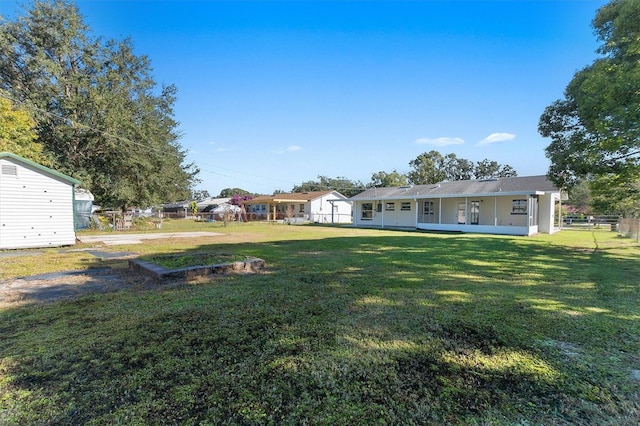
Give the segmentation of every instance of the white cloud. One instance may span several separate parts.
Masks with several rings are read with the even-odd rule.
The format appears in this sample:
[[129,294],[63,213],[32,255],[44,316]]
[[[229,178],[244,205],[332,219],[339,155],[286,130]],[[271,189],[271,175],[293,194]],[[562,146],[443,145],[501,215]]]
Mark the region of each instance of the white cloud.
[[492,133],[484,139],[477,143],[478,146],[508,141],[515,139],[516,135],[509,133]]
[[460,138],[448,137],[440,137],[435,139],[427,138],[420,138],[413,142],[416,144],[431,145],[442,147],[452,145],[457,145],[464,144],[464,140]]
[[280,154],[284,154],[287,152],[295,152],[303,150],[303,148],[299,146],[295,145],[293,145],[284,149],[280,149],[272,151],[273,153]]
[[[224,147],[218,147],[214,149],[214,152],[225,152],[229,151],[229,149]],[[208,145],[214,146],[218,145],[217,142],[213,141],[211,141],[207,143],[209,144]]]

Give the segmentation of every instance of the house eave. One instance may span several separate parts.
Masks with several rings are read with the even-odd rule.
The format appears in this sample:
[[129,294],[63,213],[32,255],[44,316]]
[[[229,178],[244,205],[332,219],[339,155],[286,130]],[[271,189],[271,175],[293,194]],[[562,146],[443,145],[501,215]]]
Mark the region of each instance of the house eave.
[[539,195],[544,195],[548,193],[555,193],[559,191],[550,191],[529,190],[525,191],[498,192],[478,193],[443,194],[413,194],[409,196],[400,196],[396,195],[388,196],[360,197],[350,200],[355,202],[364,201],[393,200],[415,200],[422,199],[445,198],[465,198],[482,197],[505,196],[516,196]]

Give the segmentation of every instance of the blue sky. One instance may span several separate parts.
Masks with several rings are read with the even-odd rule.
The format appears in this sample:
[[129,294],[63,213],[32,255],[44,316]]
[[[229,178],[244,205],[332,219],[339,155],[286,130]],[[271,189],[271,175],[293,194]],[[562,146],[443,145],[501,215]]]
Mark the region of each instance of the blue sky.
[[[575,72],[593,62],[597,45],[590,23],[605,0],[472,1],[320,2],[294,1],[289,2],[145,1],[80,0],[76,3],[95,35],[119,39],[131,37],[137,54],[149,56],[156,82],[177,85],[176,119],[180,122],[181,143],[189,152],[188,159],[200,166],[202,182],[198,187],[215,196],[224,188],[239,187],[252,192],[269,194],[278,189],[284,191],[320,175],[369,182],[373,173],[380,171],[409,172],[409,161],[432,149],[476,161],[486,158],[513,166],[521,176],[546,173],[549,164],[543,149],[550,143],[537,133],[538,120],[545,107],[560,97]],[[17,2],[0,0],[0,14],[12,19],[18,9]]]

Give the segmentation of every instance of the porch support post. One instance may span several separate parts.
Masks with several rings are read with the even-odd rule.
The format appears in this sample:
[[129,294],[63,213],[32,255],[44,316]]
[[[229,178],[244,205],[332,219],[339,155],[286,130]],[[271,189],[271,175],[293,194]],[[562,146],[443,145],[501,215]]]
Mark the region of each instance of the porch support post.
[[385,207],[384,202],[380,201],[381,207],[381,228],[384,228],[384,215]]
[[[559,206],[558,219],[558,228],[561,229],[562,229],[563,225],[562,210],[562,190],[560,190],[558,201],[559,201],[558,206]],[[555,216],[555,211],[554,214]]]
[[442,218],[442,198],[438,198],[439,204],[439,219],[438,223],[439,225],[443,222],[441,222]]
[[494,226],[497,226],[497,196],[494,196]]
[[531,232],[531,212],[532,196],[528,194],[527,199],[527,234],[529,235]]
[[354,227],[358,226],[357,225],[357,207],[358,203],[357,201],[352,203],[352,222]]
[[417,199],[414,199],[415,203],[415,226],[417,229],[418,219],[418,209],[419,203]]
[[331,223],[333,226],[334,222],[334,201],[330,201],[331,209]]

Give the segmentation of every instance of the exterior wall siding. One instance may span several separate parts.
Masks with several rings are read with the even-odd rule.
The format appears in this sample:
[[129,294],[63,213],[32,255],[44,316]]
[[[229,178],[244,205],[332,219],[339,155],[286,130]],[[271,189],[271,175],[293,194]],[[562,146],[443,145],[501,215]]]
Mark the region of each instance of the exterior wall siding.
[[498,226],[520,226],[524,227],[528,225],[529,218],[527,214],[513,214],[512,211],[513,201],[517,199],[527,199],[527,196],[519,196],[515,197],[498,197]]
[[29,248],[58,246],[75,244],[73,197],[73,185],[58,178],[33,169],[18,162],[2,159],[0,163],[6,165],[16,166],[17,175],[0,174],[0,249]]
[[[415,201],[409,200],[385,200],[382,204],[382,212],[378,214],[384,215],[384,225],[390,227],[404,227],[402,228],[410,227],[415,228],[416,226]],[[402,202],[408,202],[410,206],[410,210],[402,210]],[[388,209],[388,204],[392,202],[393,208],[392,210]]]
[[553,233],[557,231],[554,221],[555,217],[555,204],[556,198],[549,194],[545,194],[539,198],[540,213],[539,220],[539,231],[543,233]]

